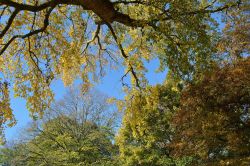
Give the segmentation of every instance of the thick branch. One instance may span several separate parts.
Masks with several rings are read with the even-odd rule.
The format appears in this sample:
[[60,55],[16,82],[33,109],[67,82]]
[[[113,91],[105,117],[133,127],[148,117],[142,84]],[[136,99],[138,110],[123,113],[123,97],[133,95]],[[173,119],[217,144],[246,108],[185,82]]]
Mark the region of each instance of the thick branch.
[[[127,2],[129,1],[123,1],[111,2],[108,0],[59,0],[61,1],[56,0],[52,0],[37,6],[32,5],[22,4],[8,0],[1,0],[0,4],[2,5],[6,5],[12,7],[13,7],[19,10],[27,10],[33,12],[37,12],[45,9],[49,7],[55,6],[60,4],[75,5],[81,6],[86,10],[91,10],[95,13],[104,21],[110,23],[115,22],[113,21],[118,22],[127,26],[134,27],[141,27],[149,25],[150,27],[152,24],[152,20],[139,20],[133,19],[127,14],[125,14],[118,12],[113,6],[119,3],[128,4],[134,3],[135,4],[142,4],[146,3],[138,0]],[[185,15],[193,15],[201,13],[213,13],[217,12],[222,11],[229,8],[238,6],[240,2],[240,1],[232,5],[227,5],[220,7],[216,9],[206,10],[206,8],[200,10],[188,12],[180,14],[180,16]],[[173,18],[168,16],[167,18],[160,20],[165,20]]]
[[[11,43],[17,38],[26,38],[39,33],[44,32],[49,24],[49,16],[51,12],[57,5],[62,4],[82,6],[86,10],[91,10],[99,16],[103,21],[109,25],[113,22],[117,22],[130,27],[139,27],[150,26],[154,28],[156,27],[156,22],[161,21],[173,19],[169,12],[162,13],[168,16],[164,18],[161,17],[150,20],[139,20],[131,18],[128,14],[124,14],[114,9],[114,5],[119,2],[111,2],[108,0],[51,0],[39,5],[31,5],[14,2],[11,0],[0,0],[0,5],[4,5],[15,8],[14,12],[13,12],[8,21],[6,26],[0,34],[0,38],[4,38],[3,37],[11,26],[12,23],[18,12],[24,10],[32,12],[38,12],[49,8],[50,9],[45,16],[44,25],[42,28],[32,31],[30,33],[23,35],[16,35],[11,38],[4,46],[0,52],[0,56],[4,52]],[[176,16],[192,15],[209,13],[213,13],[225,10],[232,7],[237,7],[241,2],[240,0],[236,3],[231,5],[226,5],[213,9],[207,10],[208,7],[195,11],[181,13]],[[136,1],[136,0],[129,3],[143,3],[140,1]],[[130,2],[123,1],[119,1],[125,4]],[[122,52],[122,54],[124,57],[127,55]],[[121,51],[122,50],[118,43],[118,45]]]
[[113,4],[116,4],[114,5],[119,4],[145,4],[145,2],[139,0],[129,1],[124,1],[120,0],[120,1],[113,2]]

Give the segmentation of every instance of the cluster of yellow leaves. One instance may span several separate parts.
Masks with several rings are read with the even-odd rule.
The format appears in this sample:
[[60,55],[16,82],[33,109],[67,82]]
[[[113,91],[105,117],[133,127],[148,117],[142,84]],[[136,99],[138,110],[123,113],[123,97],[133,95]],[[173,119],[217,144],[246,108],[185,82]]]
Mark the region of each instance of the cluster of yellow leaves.
[[8,85],[7,83],[0,83],[0,111],[1,117],[0,124],[2,125],[6,123],[7,122],[8,122],[8,126],[13,126],[15,123],[15,121],[12,110],[10,106],[10,101]]
[[[123,124],[116,139],[116,143],[118,144],[120,151],[120,157],[125,163],[125,165],[135,165],[139,163],[143,165],[150,164],[161,165],[160,163],[164,160],[169,158],[169,156],[165,156],[165,154],[168,150],[167,146],[170,140],[171,134],[171,130],[169,124],[172,114],[176,111],[178,106],[179,96],[180,91],[177,87],[177,83],[173,83],[171,79],[169,79],[166,85],[158,85],[154,87],[148,87],[142,92],[134,91],[130,92],[126,99],[127,100],[123,105],[124,111]],[[163,158],[158,158],[161,156]]]
[[[11,87],[13,87],[15,97],[22,97],[27,99],[27,107],[31,114],[32,115],[38,114],[41,116],[46,109],[49,108],[53,99],[54,95],[50,87],[52,80],[61,76],[66,86],[70,84],[78,77],[82,77],[85,82],[89,84],[87,75],[86,73],[90,72],[93,68],[86,69],[81,66],[87,63],[86,62],[87,57],[80,55],[83,44],[84,36],[82,29],[84,24],[83,19],[79,19],[75,23],[75,29],[70,29],[63,27],[67,19],[64,14],[69,10],[66,6],[62,6],[51,14],[50,25],[47,30],[50,31],[50,35],[42,37],[40,36],[32,36],[23,40],[24,39],[16,39],[10,46],[11,49],[7,49],[5,53],[0,58],[0,73],[7,79],[14,83]],[[3,39],[1,39],[1,44],[5,43],[14,34],[24,34],[28,32],[41,27],[44,23],[45,11],[36,13],[36,19],[33,23],[33,13],[26,11],[18,13],[17,17],[12,24],[13,25],[9,31]],[[81,16],[82,10],[73,13],[72,17],[80,18]],[[13,117],[11,109],[5,110],[4,115]],[[24,3],[33,4],[36,2],[31,0]],[[1,106],[8,108],[7,106],[9,102],[5,101],[6,106]],[[10,13],[5,13],[3,14],[7,15]],[[64,35],[68,32],[68,36]],[[24,2],[20,1],[18,2],[22,3]],[[34,23],[32,27],[30,26]]]
[[79,56],[79,50],[76,49],[80,47],[78,47],[77,48],[76,43],[71,43],[71,45],[69,49],[64,51],[63,55],[60,58],[60,68],[62,75],[62,79],[64,82],[64,83],[66,86],[72,84],[72,83],[81,73],[81,68],[80,70],[81,65],[85,62],[84,58],[81,58],[80,54]]

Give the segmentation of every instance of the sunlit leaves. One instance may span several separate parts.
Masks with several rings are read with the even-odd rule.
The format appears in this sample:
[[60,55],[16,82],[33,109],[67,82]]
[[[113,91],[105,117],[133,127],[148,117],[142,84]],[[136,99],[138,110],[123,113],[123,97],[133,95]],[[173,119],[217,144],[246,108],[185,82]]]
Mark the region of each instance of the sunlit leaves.
[[170,150],[168,146],[171,141],[173,129],[170,126],[169,122],[173,114],[177,110],[179,103],[179,99],[180,89],[176,88],[177,84],[175,83],[169,77],[168,83],[162,86],[148,87],[143,93],[135,92],[129,93],[131,94],[130,99],[126,102],[125,113],[123,120],[123,124],[118,135],[116,139],[118,145],[120,149],[120,158],[124,161],[124,165],[169,165],[175,163],[169,155]]
[[[133,90],[147,87],[147,81],[144,76],[146,72],[144,63],[155,58],[160,60],[159,70],[169,69],[176,78],[191,81],[202,72],[209,70],[217,59],[217,48],[224,52],[225,48],[225,42],[217,47],[218,31],[216,21],[212,19],[212,13],[227,10],[241,10],[236,1],[202,1],[186,0],[172,1],[158,0],[152,1],[148,0],[138,1],[91,1],[81,4],[82,1],[52,1],[55,3],[46,3],[50,1],[29,0],[31,1],[15,1],[11,4],[7,1],[2,1],[0,10],[1,18],[1,46],[1,52],[0,67],[1,73],[11,84],[14,89],[15,96],[27,99],[27,106],[32,115],[37,113],[41,115],[43,110],[49,107],[53,97],[53,93],[50,89],[51,82],[56,79],[62,79],[67,87],[77,79],[82,79],[83,90],[87,90],[111,69],[117,68],[122,66],[125,70],[124,77],[130,75],[131,82],[122,84],[132,87]],[[236,39],[242,39],[238,47],[246,46],[247,39],[237,35]],[[111,10],[99,11],[101,5]],[[245,32],[248,27],[244,26]]]

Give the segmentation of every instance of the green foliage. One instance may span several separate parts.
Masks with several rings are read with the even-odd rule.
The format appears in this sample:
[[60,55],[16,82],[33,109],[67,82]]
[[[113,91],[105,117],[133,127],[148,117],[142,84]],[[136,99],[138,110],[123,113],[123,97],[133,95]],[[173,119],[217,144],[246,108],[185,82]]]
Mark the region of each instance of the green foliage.
[[[26,130],[21,138],[21,142],[6,148],[1,149],[1,163],[5,163],[14,166],[19,166],[23,165],[28,166],[35,166],[33,165],[42,166],[78,166],[76,165],[93,166],[108,165],[115,164],[115,157],[118,152],[117,147],[113,144],[114,130],[113,126],[115,125],[117,116],[111,114],[114,113],[111,107],[106,102],[106,97],[100,93],[94,92],[96,93],[80,94],[77,88],[76,90],[70,90],[65,98],[52,106],[51,110],[47,110],[43,120],[32,123]],[[98,98],[94,97],[97,94]]]
[[[71,166],[82,165],[87,166],[102,165],[99,163],[112,163],[112,158],[116,151],[116,147],[112,143],[110,139],[110,133],[106,130],[102,129],[91,122],[86,122],[86,124],[81,124],[81,128],[82,132],[75,136],[72,130],[79,128],[79,124],[75,124],[75,122],[70,119],[66,117],[60,117],[49,122],[44,125],[44,129],[33,139],[26,143],[20,144],[10,148],[6,148],[1,150],[2,156],[2,163],[8,162],[6,163],[12,166],[20,166],[18,165],[32,166],[36,165],[41,166],[49,166],[47,165],[55,166]],[[64,127],[60,125],[63,123]]]
[[2,164],[4,166],[26,166],[27,152],[24,145],[22,144],[15,144],[14,146],[4,147],[6,148],[1,148],[0,157],[0,164]]
[[[111,137],[110,133],[94,124],[93,122],[86,122],[83,124],[78,124],[66,117],[60,117],[57,119],[55,119],[45,124],[44,129],[41,134],[37,136],[31,141],[27,145],[28,151],[31,152],[29,161],[30,165],[41,165],[45,164],[56,165],[91,165],[92,163],[99,162],[111,159],[112,154],[115,149],[111,142],[110,137]],[[78,129],[77,134],[73,131]]]
[[[65,165],[116,166],[121,165],[128,166],[132,166],[136,165],[140,166],[181,166],[202,165],[207,166],[222,165],[233,165],[247,166],[249,162],[249,130],[249,115],[250,93],[249,88],[250,82],[249,78],[250,62],[248,57],[222,67],[218,65],[212,72],[208,72],[198,81],[191,84],[185,84],[181,81],[174,79],[172,74],[170,73],[165,84],[153,86],[149,86],[143,91],[131,90],[125,101],[119,103],[124,112],[123,122],[116,139],[116,145],[113,144],[114,133],[110,124],[110,118],[103,116],[99,117],[100,109],[107,108],[101,104],[107,100],[103,100],[99,103],[95,100],[86,97],[82,106],[78,101],[81,97],[74,94],[68,95],[60,104],[54,107],[61,111],[54,111],[47,114],[49,118],[42,125],[38,123],[31,127],[29,133],[34,136],[28,142],[17,144],[9,148],[2,149],[1,154],[1,162],[11,165]],[[78,110],[78,108],[87,108],[88,111]],[[85,117],[86,112],[90,118]]]

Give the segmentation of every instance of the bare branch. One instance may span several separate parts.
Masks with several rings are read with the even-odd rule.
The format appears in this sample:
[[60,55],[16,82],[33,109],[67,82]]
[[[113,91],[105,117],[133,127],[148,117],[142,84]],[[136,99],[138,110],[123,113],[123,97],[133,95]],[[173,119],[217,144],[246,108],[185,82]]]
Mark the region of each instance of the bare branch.
[[8,7],[9,6],[4,6],[0,15],[0,20],[3,15],[5,11]]
[[[116,42],[121,52],[122,56],[126,59],[130,58],[129,57],[128,54],[127,56],[123,48],[121,43],[119,42],[117,37],[112,26],[110,25],[112,24],[107,23],[106,24],[110,30],[112,35]],[[140,83],[139,78],[138,78],[136,73],[131,63],[129,61],[129,70],[131,73],[136,82],[136,85],[139,89],[140,87]]]
[[[35,53],[31,50],[31,46],[30,39],[28,36],[28,45],[30,57],[32,61],[35,65],[38,70],[43,77],[43,73],[39,66],[39,60]],[[34,56],[35,58],[35,59],[33,58]],[[36,61],[34,60],[36,59]]]
[[99,38],[99,36],[98,36],[100,32],[101,25],[99,24],[98,23],[96,31],[92,39],[87,42],[86,45],[86,46],[83,51],[82,54],[85,53],[91,43],[95,41],[96,38]]

